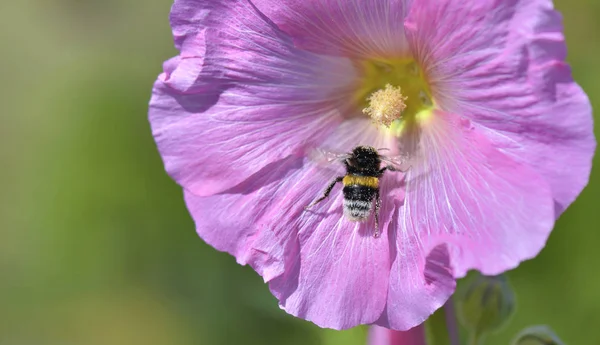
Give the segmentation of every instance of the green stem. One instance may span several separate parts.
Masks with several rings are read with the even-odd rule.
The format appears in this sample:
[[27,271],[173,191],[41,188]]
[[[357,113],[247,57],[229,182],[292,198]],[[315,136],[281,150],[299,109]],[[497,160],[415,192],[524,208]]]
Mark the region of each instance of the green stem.
[[452,297],[446,302],[444,307],[446,326],[450,344],[453,345],[460,345],[460,341],[458,327],[456,318],[456,314]]

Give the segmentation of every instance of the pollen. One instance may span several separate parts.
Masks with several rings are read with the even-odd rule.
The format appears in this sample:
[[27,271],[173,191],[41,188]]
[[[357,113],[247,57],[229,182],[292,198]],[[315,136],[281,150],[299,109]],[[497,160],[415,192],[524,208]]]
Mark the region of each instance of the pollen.
[[402,113],[406,107],[406,102],[407,97],[403,96],[401,92],[401,88],[390,85],[392,84],[387,84],[384,88],[372,93],[367,99],[369,106],[363,109],[363,113],[371,117],[374,123],[385,126],[389,128],[390,126],[395,120],[400,118]]

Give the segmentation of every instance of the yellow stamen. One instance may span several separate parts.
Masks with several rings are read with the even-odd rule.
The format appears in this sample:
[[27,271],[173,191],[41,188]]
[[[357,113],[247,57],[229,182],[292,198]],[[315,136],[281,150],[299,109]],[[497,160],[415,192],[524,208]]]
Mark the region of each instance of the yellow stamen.
[[395,87],[389,84],[387,84],[384,89],[381,89],[371,94],[368,98],[369,106],[363,109],[363,112],[371,117],[376,124],[383,125],[389,128],[394,121],[400,118],[402,113],[406,107],[405,100],[408,98],[402,95],[400,87]]

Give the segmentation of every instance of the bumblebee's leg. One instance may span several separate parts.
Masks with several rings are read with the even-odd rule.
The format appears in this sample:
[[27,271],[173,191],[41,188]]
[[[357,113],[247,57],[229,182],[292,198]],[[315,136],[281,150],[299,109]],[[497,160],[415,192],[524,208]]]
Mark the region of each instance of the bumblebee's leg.
[[392,165],[387,165],[379,170],[380,177],[386,170],[390,171],[397,172],[405,172],[409,169],[407,168],[398,168]]
[[307,209],[315,205],[323,200],[328,197],[336,183],[341,182],[343,182],[342,181],[344,177],[342,176],[340,176],[330,183],[322,196],[318,199],[313,202],[309,205],[304,208]]
[[382,175],[386,170],[391,171],[401,171],[399,170],[394,167],[390,165],[384,167],[379,170],[379,174]]
[[375,197],[376,201],[375,202],[375,228],[374,237],[377,238],[380,236],[379,229],[379,216],[381,204],[381,202],[379,190],[376,191]]

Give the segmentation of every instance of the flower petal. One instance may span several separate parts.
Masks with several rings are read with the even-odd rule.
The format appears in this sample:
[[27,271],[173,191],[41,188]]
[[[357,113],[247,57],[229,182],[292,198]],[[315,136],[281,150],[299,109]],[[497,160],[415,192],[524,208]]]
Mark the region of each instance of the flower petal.
[[270,284],[271,289],[280,301],[280,306],[289,313],[311,321],[322,327],[338,329],[347,329],[360,324],[373,323],[379,318],[386,302],[390,261],[387,231],[378,238],[373,237],[373,222],[363,223],[353,223],[342,218],[342,199],[339,194],[326,209],[327,213],[320,217],[313,216],[310,220],[300,220],[308,223],[298,233],[296,238],[290,242],[287,252],[285,274],[273,280]]
[[[395,259],[390,270],[388,297],[386,308],[376,324],[384,327],[402,331],[406,331],[426,321],[429,316],[443,305],[454,292],[456,287],[450,256],[447,246],[443,244],[430,248],[425,248],[419,243],[420,237],[415,233],[410,233],[411,229],[402,229],[398,226],[399,222],[393,223],[389,228],[391,252]],[[397,220],[398,212],[395,218]]]
[[[201,197],[186,191],[186,200],[200,236],[214,247],[235,255],[239,263],[251,265],[268,282],[273,293],[279,299],[281,307],[291,314],[304,318],[324,327],[343,329],[362,324],[376,322],[381,316],[387,302],[389,270],[395,258],[395,246],[389,244],[387,228],[392,219],[396,203],[405,198],[401,186],[402,174],[386,173],[382,179],[381,237],[373,238],[374,218],[364,223],[351,222],[343,218],[341,185],[336,186],[328,199],[308,210],[303,208],[320,196],[328,183],[341,174],[344,170],[319,165],[307,158],[291,156],[267,166],[237,186],[218,194]],[[323,144],[324,148],[346,153],[358,143],[380,147],[391,147],[366,119],[346,120]],[[428,309],[418,319],[426,318],[433,310]],[[416,313],[398,309],[393,313]],[[443,292],[446,297],[453,291]],[[415,323],[404,327],[413,327]],[[422,290],[415,290],[414,295]]]
[[333,0],[253,0],[257,7],[269,17],[281,29],[292,37],[297,46],[319,53],[357,57],[396,57],[406,55],[408,47],[405,40],[403,23],[407,10],[410,6],[411,0],[349,0],[345,1]]
[[556,205],[556,217],[576,198],[588,181],[595,144],[590,104],[585,94],[572,79],[569,68],[564,61],[566,53],[560,16],[553,8],[550,0],[479,1],[471,6],[464,6],[459,2],[425,0],[415,5],[407,20],[407,35],[412,47],[428,74],[436,100],[442,109],[464,116],[483,126],[494,143],[515,160],[527,163],[540,173],[550,184]]
[[[470,269],[479,269],[483,274],[495,275],[517,266],[521,261],[534,257],[542,249],[554,223],[553,201],[550,189],[545,179],[526,164],[516,161],[496,148],[482,133],[481,129],[468,120],[449,113],[435,112],[429,116],[416,135],[404,136],[403,145],[412,145],[409,140],[419,140],[420,144],[418,154],[422,157],[416,161],[408,172],[406,197],[398,218],[402,237],[418,236],[416,243],[399,241],[398,251],[410,253],[416,244],[427,252],[443,243],[447,244],[455,277],[461,277]],[[394,297],[401,299],[401,295]]]
[[[578,85],[572,81],[569,67],[563,63],[557,63],[540,68],[528,76],[529,81],[519,85],[524,92],[520,96],[511,98],[511,92],[518,84],[514,83],[499,85],[493,101],[486,92],[465,91],[462,96],[464,101],[455,109],[488,129],[488,136],[494,141],[494,145],[501,148],[508,155],[531,166],[545,178],[550,185],[555,202],[556,218],[573,202],[588,182],[596,144],[593,131],[592,111],[588,98]],[[507,97],[503,100],[501,91]]]
[[293,43],[247,1],[205,1],[177,0],[173,8],[172,18],[176,40],[182,51],[180,57],[170,60],[155,85],[149,114],[155,138],[169,174],[180,184],[196,195],[211,195],[232,187],[259,171],[266,165],[293,155],[302,155],[306,147],[323,141],[331,131],[343,118],[341,112],[347,108],[347,88],[354,82],[355,71],[348,59],[319,56],[298,50]]

